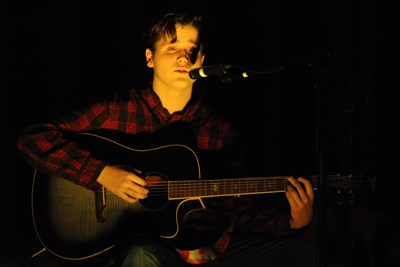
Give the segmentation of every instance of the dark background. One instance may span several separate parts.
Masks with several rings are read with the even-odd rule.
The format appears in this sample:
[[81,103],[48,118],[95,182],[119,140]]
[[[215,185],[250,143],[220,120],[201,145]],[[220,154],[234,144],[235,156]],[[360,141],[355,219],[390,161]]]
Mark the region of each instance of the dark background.
[[[3,153],[2,167],[3,173],[1,211],[1,260],[12,266],[11,259],[23,261],[37,245],[30,215],[30,193],[33,170],[20,158],[15,146],[17,135],[26,125],[75,108],[108,94],[144,85],[150,76],[145,64],[142,29],[154,15],[170,7],[202,9],[208,16],[210,44],[205,65],[223,63],[236,65],[255,70],[273,70],[282,65],[284,69],[268,74],[256,75],[229,83],[223,83],[217,76],[199,80],[198,84],[209,103],[228,117],[246,139],[249,158],[248,165],[251,173],[264,175],[305,174],[354,174],[377,179],[373,190],[362,190],[362,196],[350,210],[362,211],[358,221],[349,221],[351,234],[367,224],[369,229],[360,233],[362,245],[368,248],[368,256],[379,262],[390,262],[399,250],[398,231],[398,202],[396,198],[397,162],[397,148],[395,106],[399,84],[397,77],[399,23],[393,1],[249,1],[238,3],[230,1],[130,1],[86,4],[66,1],[44,3],[1,3],[1,102]],[[330,228],[320,237],[330,243],[329,235],[336,230]],[[333,193],[333,214],[337,209],[336,197]]]

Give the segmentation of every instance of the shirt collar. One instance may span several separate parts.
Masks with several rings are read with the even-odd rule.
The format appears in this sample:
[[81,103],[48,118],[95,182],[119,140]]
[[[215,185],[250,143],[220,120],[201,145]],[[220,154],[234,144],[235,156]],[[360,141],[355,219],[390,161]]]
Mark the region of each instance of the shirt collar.
[[141,97],[145,100],[149,107],[153,112],[153,113],[165,122],[168,122],[180,120],[192,120],[194,115],[201,105],[201,100],[199,94],[193,91],[192,96],[188,103],[186,105],[183,110],[170,114],[167,109],[163,107],[160,99],[158,95],[157,95],[152,87],[150,82],[145,88],[145,89],[141,91]]

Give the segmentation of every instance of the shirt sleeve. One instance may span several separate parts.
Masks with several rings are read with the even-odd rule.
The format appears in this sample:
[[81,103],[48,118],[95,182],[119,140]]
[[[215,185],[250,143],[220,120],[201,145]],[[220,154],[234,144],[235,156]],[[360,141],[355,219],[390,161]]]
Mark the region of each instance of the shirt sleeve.
[[75,112],[59,120],[55,120],[50,123],[32,125],[23,130],[19,136],[17,142],[17,146],[21,155],[29,165],[46,174],[55,176],[59,176],[70,180],[87,188],[96,189],[100,187],[96,180],[103,168],[106,166],[107,162],[94,157],[91,153],[83,148],[71,138],[72,134],[98,128],[106,123],[109,113],[109,105],[105,102],[95,104],[79,112]]

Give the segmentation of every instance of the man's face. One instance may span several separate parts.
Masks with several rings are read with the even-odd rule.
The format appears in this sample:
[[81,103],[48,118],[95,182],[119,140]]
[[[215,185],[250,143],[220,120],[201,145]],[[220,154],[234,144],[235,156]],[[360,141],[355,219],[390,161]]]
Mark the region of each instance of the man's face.
[[195,62],[191,63],[190,59],[193,52],[197,52],[196,46],[198,35],[197,29],[190,25],[183,26],[179,25],[176,28],[176,40],[171,39],[170,37],[166,37],[157,41],[155,45],[154,54],[148,48],[146,51],[147,65],[153,68],[154,73],[153,84],[156,84],[169,87],[184,88],[191,87],[195,81],[189,77],[189,70],[196,68],[201,67],[204,57],[200,51],[195,58]]

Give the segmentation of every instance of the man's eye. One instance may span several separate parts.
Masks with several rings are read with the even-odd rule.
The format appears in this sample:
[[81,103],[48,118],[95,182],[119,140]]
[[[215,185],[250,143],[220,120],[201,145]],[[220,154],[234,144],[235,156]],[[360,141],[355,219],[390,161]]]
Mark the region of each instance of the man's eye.
[[176,51],[176,48],[174,47],[170,47],[169,46],[168,51]]

